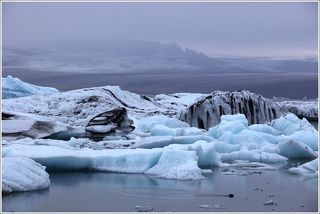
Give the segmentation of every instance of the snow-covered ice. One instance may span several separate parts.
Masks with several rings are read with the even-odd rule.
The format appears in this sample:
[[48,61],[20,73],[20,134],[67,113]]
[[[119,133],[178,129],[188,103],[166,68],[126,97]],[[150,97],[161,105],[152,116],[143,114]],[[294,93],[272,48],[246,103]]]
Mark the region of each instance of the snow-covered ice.
[[54,120],[48,117],[25,113],[12,112],[6,111],[2,111],[2,133],[3,139],[8,140],[14,140],[28,137],[35,138],[41,138],[49,136],[56,133],[69,130],[70,128],[69,126],[63,123]]
[[29,158],[23,157],[3,157],[2,160],[2,192],[7,193],[24,191],[28,191],[47,188],[49,187],[50,182],[48,173],[45,171],[45,167],[40,164]]
[[29,96],[33,95],[46,94],[56,93],[59,92],[57,89],[49,87],[42,87],[38,86],[28,83],[24,82],[17,78],[11,77],[13,76],[8,75],[6,78],[2,78],[2,99],[15,98]]

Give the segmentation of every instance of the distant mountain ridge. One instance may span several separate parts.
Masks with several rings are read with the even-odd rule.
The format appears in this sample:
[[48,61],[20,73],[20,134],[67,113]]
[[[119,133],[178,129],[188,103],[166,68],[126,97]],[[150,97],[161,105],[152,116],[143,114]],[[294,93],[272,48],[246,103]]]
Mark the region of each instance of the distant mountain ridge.
[[212,73],[257,72],[317,72],[317,61],[301,59],[302,60],[285,59],[226,57],[221,57],[213,58],[188,48],[184,49],[175,43],[165,43],[146,41],[112,40],[111,41],[83,43],[72,42],[65,44],[52,44],[44,48],[16,48],[4,47],[3,52],[3,69],[6,71],[17,71],[25,69],[35,71],[48,71],[86,73],[133,73],[154,72],[159,73],[167,71],[174,72],[203,72]]

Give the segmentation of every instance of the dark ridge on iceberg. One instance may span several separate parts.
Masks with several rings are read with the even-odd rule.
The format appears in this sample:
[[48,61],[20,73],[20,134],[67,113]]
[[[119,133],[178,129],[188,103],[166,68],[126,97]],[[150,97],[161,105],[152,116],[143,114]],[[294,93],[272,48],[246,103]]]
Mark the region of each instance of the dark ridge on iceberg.
[[249,124],[253,124],[269,122],[277,118],[281,115],[281,110],[279,105],[265,98],[260,95],[247,91],[243,90],[241,91],[228,92],[216,91],[192,104],[186,110],[181,113],[180,119],[195,127],[207,129],[219,123],[222,115],[229,114],[236,114],[240,113],[245,115],[248,120]]

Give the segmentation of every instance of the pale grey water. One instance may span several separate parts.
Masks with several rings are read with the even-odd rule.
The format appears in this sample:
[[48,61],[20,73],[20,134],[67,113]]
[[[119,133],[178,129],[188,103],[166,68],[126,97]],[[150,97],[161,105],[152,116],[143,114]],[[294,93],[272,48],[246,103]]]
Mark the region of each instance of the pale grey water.
[[[156,211],[262,211],[286,211],[290,212],[297,211],[305,212],[310,211],[317,211],[317,180],[289,174],[286,169],[297,163],[287,163],[275,171],[260,171],[254,170],[252,174],[244,175],[249,172],[245,170],[230,175],[214,167],[213,173],[205,174],[206,179],[193,181],[170,180],[157,178],[141,174],[129,174],[86,172],[50,172],[51,185],[49,189],[23,193],[16,193],[3,197],[3,211],[136,211],[135,206],[150,206]],[[215,194],[234,194],[233,198],[213,196]],[[268,199],[273,199],[276,205],[262,205]],[[209,209],[202,208],[198,205],[212,205]],[[225,209],[218,209],[213,205],[225,206]]]

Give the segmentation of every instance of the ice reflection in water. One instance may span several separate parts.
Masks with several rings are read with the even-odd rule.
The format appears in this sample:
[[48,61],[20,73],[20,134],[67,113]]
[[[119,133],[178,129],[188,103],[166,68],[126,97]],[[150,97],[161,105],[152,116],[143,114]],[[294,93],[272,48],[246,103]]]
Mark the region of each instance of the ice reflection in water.
[[[23,193],[12,194],[3,198],[3,211],[136,211],[136,206],[146,207],[150,207],[157,211],[205,211],[200,205],[209,205],[207,211],[219,211],[218,207],[224,207],[224,211],[317,211],[317,183],[315,178],[306,180],[299,176],[294,176],[286,172],[286,168],[290,165],[285,165],[274,171],[262,171],[262,173],[255,173],[245,176],[240,176],[235,173],[228,174],[217,169],[213,169],[213,173],[203,175],[207,178],[205,180],[185,181],[161,179],[146,175],[138,174],[101,173],[93,172],[49,172],[51,181],[50,189],[46,190]],[[266,206],[262,204],[266,201],[270,199],[271,195],[273,200],[277,203],[277,206]],[[224,197],[217,197],[216,194],[223,195],[234,194],[234,198]],[[263,191],[255,191],[256,187]]]

